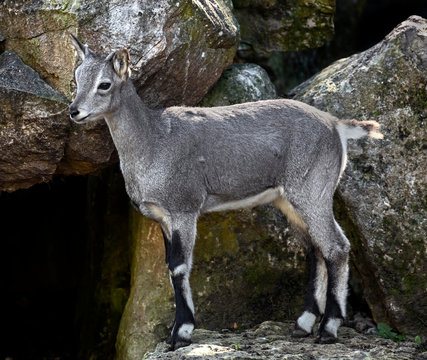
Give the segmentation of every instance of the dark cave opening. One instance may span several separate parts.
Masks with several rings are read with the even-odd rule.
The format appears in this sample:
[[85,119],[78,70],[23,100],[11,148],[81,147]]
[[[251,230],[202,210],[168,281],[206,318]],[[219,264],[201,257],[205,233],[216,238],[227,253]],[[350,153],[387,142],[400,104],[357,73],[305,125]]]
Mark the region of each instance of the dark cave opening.
[[0,358],[27,359],[52,359],[56,358],[67,359],[75,358],[78,339],[78,325],[76,321],[76,305],[79,287],[83,276],[86,249],[85,245],[86,223],[85,219],[87,178],[82,177],[58,178],[46,184],[40,184],[26,190],[20,190],[13,193],[0,193],[0,212],[2,234],[0,244],[0,281],[2,292],[0,299],[0,338]]

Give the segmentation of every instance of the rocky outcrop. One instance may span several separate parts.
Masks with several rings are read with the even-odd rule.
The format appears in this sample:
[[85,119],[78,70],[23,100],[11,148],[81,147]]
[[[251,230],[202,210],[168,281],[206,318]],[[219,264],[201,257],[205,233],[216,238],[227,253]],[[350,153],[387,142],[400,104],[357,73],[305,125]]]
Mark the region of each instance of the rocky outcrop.
[[372,335],[363,335],[350,328],[344,327],[340,328],[340,341],[335,344],[322,345],[314,344],[314,338],[295,339],[290,336],[293,329],[293,323],[272,322],[268,321],[244,332],[227,330],[223,331],[195,330],[193,337],[193,344],[187,347],[179,349],[173,352],[168,351],[168,345],[164,343],[159,344],[154,352],[146,354],[144,359],[151,360],[170,360],[174,359],[209,360],[217,359],[242,360],[281,359],[279,360],[302,359],[306,360],[313,359],[319,360],[334,359],[369,359],[404,360],[425,359],[427,355],[422,349],[413,342],[397,343]]
[[[118,160],[107,127],[102,121],[82,126],[78,126],[69,122],[65,105],[71,97],[75,85],[73,81],[76,58],[67,33],[77,34],[96,51],[105,53],[120,47],[128,47],[132,57],[133,78],[140,94],[149,105],[154,107],[181,104],[196,105],[220,76],[223,69],[231,63],[236,50],[239,33],[238,25],[229,7],[222,0],[184,1],[180,2],[156,1],[85,1],[76,2],[61,1],[49,2],[28,1],[24,2],[1,2],[0,7],[0,48],[15,52],[27,66],[19,64],[28,73],[29,66],[38,72],[31,71],[31,78],[14,77],[17,73],[10,62],[3,62],[1,71],[9,76],[3,77],[0,86],[2,92],[0,114],[2,119],[1,136],[3,167],[0,177],[0,190],[11,191],[49,180],[53,174],[87,174]],[[47,86],[54,95],[46,98],[42,93]],[[31,86],[31,82],[37,84],[37,92]]]
[[333,19],[335,10],[335,1],[331,0],[313,1],[309,0],[293,1],[261,0],[233,0],[235,14],[240,25],[242,42],[239,48],[239,55],[245,57],[253,53],[264,55],[276,51],[295,51],[319,47],[332,38],[334,31]]
[[379,142],[370,140],[349,143],[349,163],[338,188],[337,211],[345,230],[351,238],[353,248],[352,257],[353,263],[363,282],[364,293],[376,320],[389,323],[404,333],[427,334],[425,319],[427,315],[425,292],[427,286],[426,257],[427,224],[425,215],[427,186],[426,171],[426,138],[425,121],[427,117],[427,20],[417,16],[412,16],[393,30],[383,41],[366,51],[336,62],[311,79],[294,89],[295,98],[332,113],[341,118],[376,119],[381,123],[385,139]]
[[199,104],[201,106],[219,106],[230,105],[245,102],[264,100],[277,98],[276,90],[267,73],[263,68],[255,64],[234,64],[224,71],[220,79],[210,90]]

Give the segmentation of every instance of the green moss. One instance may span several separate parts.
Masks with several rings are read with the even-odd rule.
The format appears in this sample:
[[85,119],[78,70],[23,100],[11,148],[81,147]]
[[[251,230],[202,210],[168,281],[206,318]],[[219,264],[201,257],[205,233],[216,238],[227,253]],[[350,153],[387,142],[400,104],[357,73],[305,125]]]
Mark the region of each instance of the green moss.
[[207,261],[211,260],[214,257],[220,257],[226,255],[237,254],[239,247],[236,235],[233,230],[235,224],[228,219],[224,219],[222,215],[212,214],[209,219],[202,220],[199,222],[198,229],[199,239],[195,248],[195,256],[200,259]]

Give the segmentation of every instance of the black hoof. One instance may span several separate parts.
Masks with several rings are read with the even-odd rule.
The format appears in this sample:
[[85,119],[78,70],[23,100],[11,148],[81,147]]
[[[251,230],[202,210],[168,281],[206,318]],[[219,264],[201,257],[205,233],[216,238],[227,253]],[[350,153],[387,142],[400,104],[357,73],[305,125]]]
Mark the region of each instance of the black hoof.
[[312,334],[300,328],[295,328],[291,336],[294,338],[303,338],[307,337]]
[[328,334],[323,334],[325,335],[318,336],[315,341],[318,344],[333,344],[337,342],[337,338],[332,335]]
[[172,343],[169,349],[169,351],[174,351],[180,348],[188,346],[191,344],[191,340],[178,339],[178,340]]

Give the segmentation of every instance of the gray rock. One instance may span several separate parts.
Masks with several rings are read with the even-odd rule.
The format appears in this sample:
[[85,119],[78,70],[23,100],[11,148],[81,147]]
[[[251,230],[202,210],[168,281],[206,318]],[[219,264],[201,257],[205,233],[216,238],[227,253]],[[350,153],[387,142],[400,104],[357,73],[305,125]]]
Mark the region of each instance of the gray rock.
[[67,108],[64,97],[44,82],[35,71],[25,65],[17,55],[11,52],[5,52],[0,57],[0,191],[4,190],[11,191],[21,188],[25,188],[39,182],[48,181],[55,172],[64,152],[65,144],[69,127],[68,118],[63,116]]
[[253,101],[272,99],[277,97],[276,89],[269,78],[267,73],[260,65],[246,63],[248,64],[234,64],[224,71],[220,79],[202,100],[199,106],[218,106],[229,105]]
[[130,49],[133,75],[139,93],[148,104],[155,107],[181,104],[194,105],[198,103],[208,90],[219,78],[223,69],[230,65],[236,51],[239,29],[231,11],[222,0],[182,1],[173,2],[164,0],[155,2],[147,0],[138,2],[117,0],[90,3],[91,11],[81,6],[78,13],[102,12],[107,15],[95,17],[81,26],[82,38],[92,44],[99,50],[126,47]]
[[12,52],[7,51],[1,55],[0,62],[0,87],[3,88],[31,94],[35,95],[39,97],[67,104],[68,102],[65,96],[55,90],[40,78],[40,76],[31,68],[25,65],[19,57],[19,56]]
[[351,328],[341,327],[340,332],[340,340],[337,344],[319,345],[314,343],[314,338],[310,337],[303,339],[293,339],[290,335],[293,329],[293,323],[288,322],[284,323],[268,321],[263,323],[256,327],[243,332],[223,331],[214,331],[195,329],[193,336],[193,344],[187,347],[179,349],[173,352],[168,351],[168,344],[160,343],[154,352],[146,354],[144,359],[151,360],[170,360],[177,359],[206,360],[221,359],[238,360],[271,359],[298,359],[305,360],[314,359],[318,360],[337,359],[370,359],[399,360],[422,359],[427,355],[418,350],[415,343],[397,343],[374,336],[361,335]]
[[0,4],[0,31],[6,39],[6,49],[16,51],[25,62],[42,74],[46,81],[70,97],[72,93],[71,83],[75,64],[74,51],[67,36],[68,31],[76,34],[98,52],[108,52],[125,46],[130,50],[134,78],[140,94],[151,106],[161,106],[182,104],[195,105],[220,76],[223,69],[231,63],[236,50],[239,33],[238,25],[229,7],[221,0],[181,1],[172,2],[164,0],[158,1],[97,1],[87,0],[76,2],[62,0],[53,2],[40,2],[36,1],[21,3],[4,2]]
[[412,16],[393,30],[383,41],[366,51],[338,61],[293,90],[295,98],[332,113],[341,118],[376,119],[381,123],[385,138],[382,142],[369,140],[351,143],[349,147],[349,163],[338,188],[337,215],[346,232],[351,238],[353,250],[352,255],[353,264],[362,279],[365,297],[377,322],[387,322],[404,333],[427,334],[427,328],[424,320],[427,316],[426,290],[427,286],[426,255],[427,224],[425,195],[427,191],[426,166],[427,162],[425,121],[427,117],[427,20],[417,16]]

